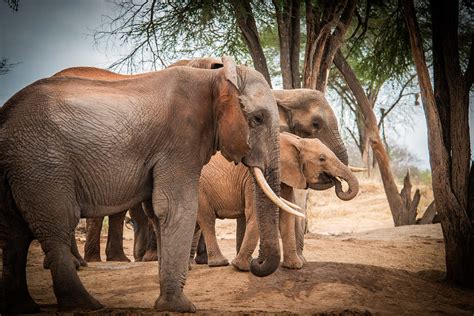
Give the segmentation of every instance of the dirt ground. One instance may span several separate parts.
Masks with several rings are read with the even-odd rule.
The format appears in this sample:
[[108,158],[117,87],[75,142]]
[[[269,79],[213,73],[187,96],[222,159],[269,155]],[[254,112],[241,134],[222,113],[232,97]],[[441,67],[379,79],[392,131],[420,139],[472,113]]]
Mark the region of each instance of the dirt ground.
[[[305,253],[308,263],[300,270],[279,269],[273,275],[263,278],[257,278],[248,273],[239,272],[231,267],[210,268],[204,265],[194,266],[188,275],[185,293],[195,303],[199,314],[245,314],[254,313],[265,314],[284,313],[336,315],[405,314],[435,314],[474,315],[474,292],[457,288],[445,283],[444,247],[440,225],[409,226],[394,228],[389,209],[380,182],[362,180],[360,195],[350,202],[339,202],[332,192],[312,192],[309,199],[309,222],[310,232],[306,237]],[[130,315],[140,313],[153,314],[153,304],[159,293],[157,262],[145,263],[138,262],[124,263],[103,262],[90,264],[79,271],[79,276],[90,293],[108,307],[98,314]],[[29,287],[33,297],[41,305],[43,313],[55,313],[57,309],[49,271],[42,269],[43,256],[37,242],[31,246],[27,270]],[[235,222],[230,220],[218,221],[219,243],[224,254],[231,260],[235,254]],[[125,228],[125,253],[132,259],[133,231]],[[422,210],[432,198],[428,189],[422,187]],[[83,251],[84,235],[77,234],[79,249]],[[102,251],[106,242],[105,231],[102,238]]]

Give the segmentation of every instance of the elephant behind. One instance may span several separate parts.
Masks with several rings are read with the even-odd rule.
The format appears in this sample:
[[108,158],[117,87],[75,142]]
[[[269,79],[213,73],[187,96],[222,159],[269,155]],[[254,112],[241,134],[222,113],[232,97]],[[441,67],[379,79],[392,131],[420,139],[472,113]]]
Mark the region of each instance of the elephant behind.
[[[159,311],[194,311],[195,307],[183,294],[198,200],[198,185],[201,169],[218,149],[225,158],[237,163],[242,162],[257,174],[263,174],[273,192],[272,199],[279,194],[280,175],[277,108],[269,87],[262,75],[251,69],[237,66],[227,57],[222,69],[212,70],[178,67],[124,80],[99,81],[68,77],[39,80],[14,95],[0,111],[0,206],[0,236],[4,241],[1,299],[4,313],[22,313],[39,311],[28,291],[25,272],[27,254],[31,239],[39,240],[52,274],[54,290],[60,310],[95,310],[103,306],[86,291],[79,279],[71,249],[71,235],[80,217],[97,217],[114,214],[144,201],[159,236],[161,246],[160,279],[160,295],[154,306]],[[280,254],[277,229],[277,208],[258,186],[255,197],[261,242],[259,259],[251,262],[251,273],[262,276],[273,273],[279,265]]]

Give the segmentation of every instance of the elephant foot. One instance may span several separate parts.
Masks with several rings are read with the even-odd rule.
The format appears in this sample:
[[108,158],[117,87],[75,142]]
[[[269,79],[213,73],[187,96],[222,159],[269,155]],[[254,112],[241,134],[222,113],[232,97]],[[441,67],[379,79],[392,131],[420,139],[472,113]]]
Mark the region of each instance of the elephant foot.
[[208,260],[208,266],[211,267],[225,266],[229,265],[229,263],[227,259],[223,257],[220,257],[216,258],[212,258]]
[[84,260],[87,262],[101,262],[101,259],[99,254],[94,254],[90,255],[86,254],[84,257]]
[[208,262],[208,257],[206,252],[202,253],[199,253],[195,258],[196,265],[197,264],[207,264]]
[[165,298],[164,296],[160,295],[160,297],[156,300],[155,305],[155,309],[160,312],[166,311],[175,312],[188,313],[192,313],[196,312],[196,308],[194,304],[181,292],[181,294],[170,297]]
[[239,258],[235,258],[232,262],[232,266],[241,271],[248,271],[250,270],[250,266],[251,258],[247,259]]
[[297,255],[295,258],[287,259],[285,258],[283,261],[282,265],[284,268],[291,269],[300,269],[302,268],[304,263],[303,262]]
[[68,298],[62,299],[58,298],[59,312],[83,311],[85,312],[98,310],[106,307],[97,300],[89,294],[81,296],[74,296],[68,295]]
[[106,261],[110,261],[127,262],[131,262],[131,261],[123,252],[119,254],[107,255],[107,257]]
[[307,261],[303,254],[302,253],[298,253],[298,256],[303,263],[303,264],[307,262]]
[[156,250],[152,251],[148,250],[145,254],[142,259],[143,262],[152,261],[158,261],[158,257],[157,252]]

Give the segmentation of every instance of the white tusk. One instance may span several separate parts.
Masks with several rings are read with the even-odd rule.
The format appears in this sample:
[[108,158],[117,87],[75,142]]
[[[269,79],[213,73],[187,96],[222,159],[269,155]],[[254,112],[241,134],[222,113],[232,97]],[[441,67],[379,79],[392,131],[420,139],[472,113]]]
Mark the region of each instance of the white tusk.
[[259,186],[268,198],[277,206],[281,209],[291,214],[301,217],[305,218],[305,215],[295,210],[283,202],[273,191],[268,184],[264,177],[263,173],[259,168],[255,167],[253,168],[255,179]]
[[353,172],[362,172],[367,171],[367,168],[362,168],[351,166],[349,166],[350,170]]
[[279,198],[286,204],[292,208],[297,210],[301,210],[303,209],[299,206],[281,197]]

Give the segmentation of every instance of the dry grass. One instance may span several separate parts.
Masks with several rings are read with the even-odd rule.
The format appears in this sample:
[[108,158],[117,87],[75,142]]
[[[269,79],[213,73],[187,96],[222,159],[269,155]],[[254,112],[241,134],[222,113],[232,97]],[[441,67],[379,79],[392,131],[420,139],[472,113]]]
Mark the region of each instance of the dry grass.
[[[359,176],[360,191],[357,197],[350,201],[343,201],[339,200],[332,189],[324,191],[310,191],[308,201],[308,219],[310,232],[322,234],[329,234],[333,235],[365,231],[374,229],[389,228],[394,226],[392,217],[381,179],[377,177],[368,178],[365,176]],[[416,188],[420,189],[421,199],[419,206],[419,216],[421,216],[433,199],[432,189],[424,184],[413,184],[412,194],[414,194]],[[398,184],[399,190],[402,188],[402,184]]]

